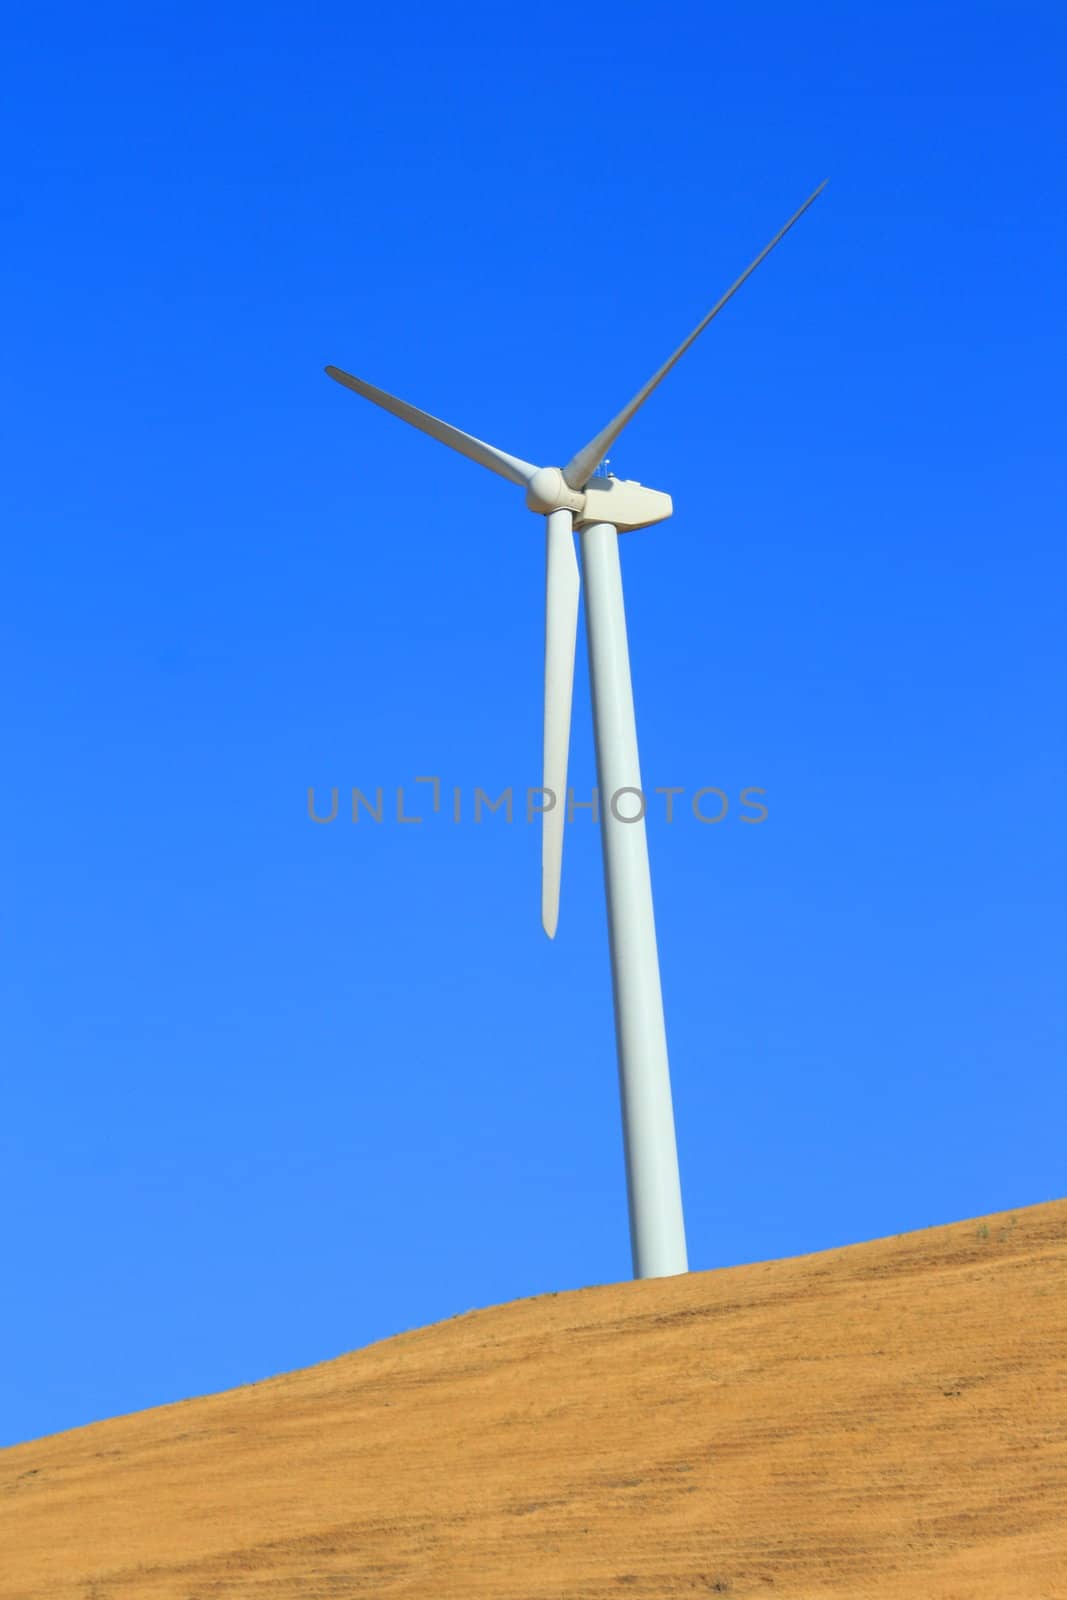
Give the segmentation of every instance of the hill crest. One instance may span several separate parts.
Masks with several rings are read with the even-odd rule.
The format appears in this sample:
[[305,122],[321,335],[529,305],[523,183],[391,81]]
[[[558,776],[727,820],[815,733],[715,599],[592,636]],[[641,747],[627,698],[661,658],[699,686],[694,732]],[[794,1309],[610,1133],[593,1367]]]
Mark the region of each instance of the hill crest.
[[290,1374],[0,1450],[0,1600],[183,1600],[235,1596],[437,1595],[502,1600],[716,1593],[740,1596],[921,1596],[928,1600],[1027,1600],[1067,1593],[1062,1507],[1067,1501],[1067,1342],[1063,1290],[1067,1250],[1067,1200],[785,1260],[550,1294],[462,1314]]

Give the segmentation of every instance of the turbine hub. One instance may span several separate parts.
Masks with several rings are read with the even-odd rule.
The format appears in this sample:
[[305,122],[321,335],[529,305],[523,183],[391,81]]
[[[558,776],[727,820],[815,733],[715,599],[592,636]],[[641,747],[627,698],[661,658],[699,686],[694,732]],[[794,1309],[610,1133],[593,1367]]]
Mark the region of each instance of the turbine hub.
[[583,493],[571,489],[564,479],[562,472],[558,467],[544,467],[537,470],[530,480],[527,489],[526,504],[531,511],[544,515],[557,510],[568,509],[574,512],[580,512],[586,503]]

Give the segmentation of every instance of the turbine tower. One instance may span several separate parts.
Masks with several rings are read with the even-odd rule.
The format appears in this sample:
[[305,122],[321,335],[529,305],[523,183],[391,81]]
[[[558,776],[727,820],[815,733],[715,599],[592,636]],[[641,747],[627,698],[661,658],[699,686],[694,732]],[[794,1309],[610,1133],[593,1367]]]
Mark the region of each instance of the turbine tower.
[[587,633],[633,1267],[635,1278],[682,1275],[688,1266],[654,918],[618,544],[620,533],[656,524],[672,514],[670,495],[595,472],[612,444],[670,370],[826,186],[823,181],[624,409],[563,467],[540,467],[504,452],[335,367],[324,369],[331,378],[463,455],[525,489],[528,509],[546,517],[546,578],[542,856],[542,923],[549,938],[555,935],[558,919],[580,579],[573,532],[579,530],[586,597]]

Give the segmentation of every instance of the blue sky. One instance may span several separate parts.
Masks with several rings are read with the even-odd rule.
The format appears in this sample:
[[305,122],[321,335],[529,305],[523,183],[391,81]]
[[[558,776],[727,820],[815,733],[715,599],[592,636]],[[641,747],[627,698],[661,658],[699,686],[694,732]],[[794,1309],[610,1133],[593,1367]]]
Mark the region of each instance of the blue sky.
[[[3,25],[4,299],[3,874],[0,1443],[286,1371],[478,1305],[628,1277],[630,1269],[598,836],[582,815],[567,838],[559,938],[540,933],[538,830],[519,821],[311,824],[306,790],[407,787],[424,773],[471,794],[539,782],[543,539],[519,492],[336,387],[321,372],[335,362],[528,459],[565,460],[619,408],[822,177],[826,193],[670,377],[615,448],[614,470],[672,492],[675,517],[622,549],[645,785],[766,789],[764,825],[651,817],[650,838],[691,1262],[698,1269],[804,1253],[1063,1195],[1064,423],[1064,16],[1055,5],[570,8],[339,7],[11,7]],[[572,781],[587,794],[595,777],[583,643],[576,686]]]

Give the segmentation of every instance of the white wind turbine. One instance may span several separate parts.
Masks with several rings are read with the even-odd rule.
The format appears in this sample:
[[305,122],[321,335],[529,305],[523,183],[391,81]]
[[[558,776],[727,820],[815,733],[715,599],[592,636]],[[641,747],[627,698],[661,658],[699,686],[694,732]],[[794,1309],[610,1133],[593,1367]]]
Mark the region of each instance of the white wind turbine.
[[542,874],[542,921],[550,939],[557,928],[580,579],[572,531],[579,529],[586,593],[587,631],[634,1277],[673,1276],[688,1271],[680,1185],[618,547],[618,534],[662,521],[673,513],[670,495],[595,472],[611,445],[677,361],[823,190],[824,180],[626,407],[563,467],[539,467],[504,452],[331,365],[324,370],[332,378],[444,444],[525,489],[527,507],[547,519]]

